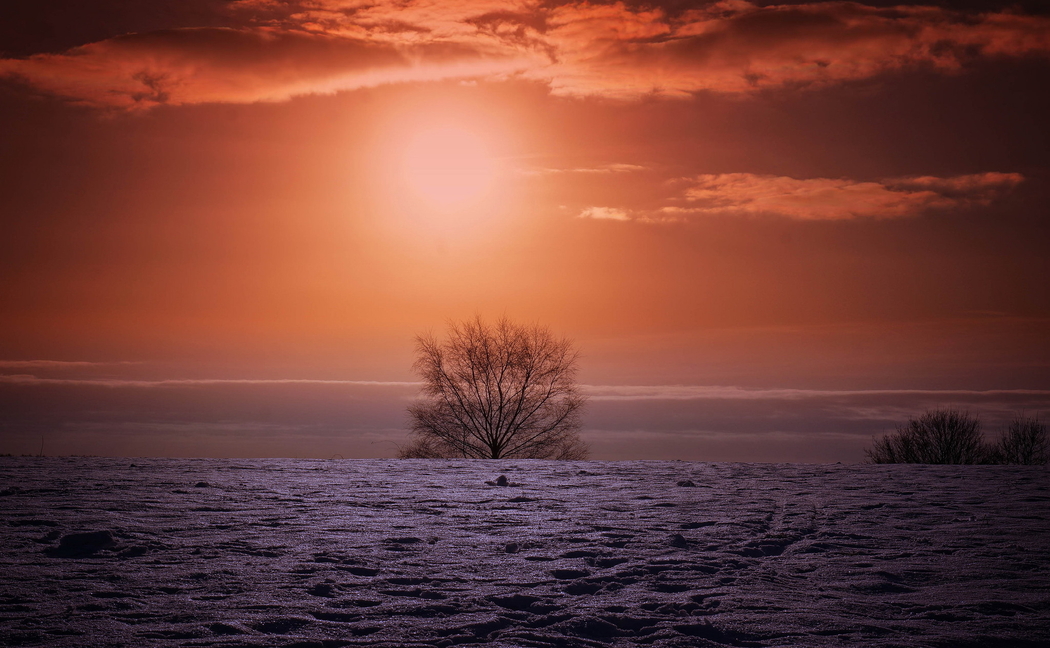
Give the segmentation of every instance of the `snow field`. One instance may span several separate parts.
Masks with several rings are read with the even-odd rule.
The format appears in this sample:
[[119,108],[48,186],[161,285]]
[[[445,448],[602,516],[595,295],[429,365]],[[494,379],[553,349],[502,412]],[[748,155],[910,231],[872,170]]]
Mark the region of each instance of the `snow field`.
[[4,645],[93,646],[676,646],[1050,646],[1050,473],[1045,467],[720,464],[675,462],[620,462],[27,458],[0,458],[0,642]]

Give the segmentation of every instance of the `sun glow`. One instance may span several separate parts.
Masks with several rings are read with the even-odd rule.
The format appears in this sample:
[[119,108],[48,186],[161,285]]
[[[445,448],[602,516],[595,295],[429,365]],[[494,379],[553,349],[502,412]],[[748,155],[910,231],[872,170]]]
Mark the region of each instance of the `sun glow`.
[[437,126],[422,129],[409,138],[404,150],[401,166],[401,172],[405,184],[410,191],[427,204],[440,209],[454,209],[463,207],[484,197],[492,187],[496,172],[496,165],[483,139],[477,134],[465,128],[453,126]]
[[519,155],[516,142],[517,124],[508,123],[503,115],[491,113],[487,107],[464,103],[450,103],[431,97],[429,102],[407,102],[403,109],[387,114],[384,127],[373,132],[374,158],[365,158],[372,166],[365,174],[375,180],[370,185],[378,227],[397,236],[401,241],[414,240],[426,245],[469,246],[492,240],[520,222],[521,207],[515,162]]

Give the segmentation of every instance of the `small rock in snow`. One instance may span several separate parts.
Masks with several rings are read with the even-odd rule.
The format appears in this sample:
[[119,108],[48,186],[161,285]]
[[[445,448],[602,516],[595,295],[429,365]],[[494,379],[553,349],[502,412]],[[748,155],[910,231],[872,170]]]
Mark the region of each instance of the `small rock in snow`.
[[680,534],[673,534],[670,538],[670,542],[671,546],[678,548],[685,548],[689,546],[689,542],[685,537]]
[[498,486],[503,487],[518,486],[518,484],[510,482],[505,475],[501,475],[494,481],[486,481],[485,484],[492,486]]
[[195,487],[199,488],[203,488],[210,487],[210,486],[207,482],[203,481],[200,481],[195,484]]
[[681,480],[677,482],[677,486],[682,487],[696,487],[696,484],[692,481],[687,479],[685,480]]
[[519,547],[518,543],[514,542],[506,543],[505,549],[505,553],[511,554],[519,552]]

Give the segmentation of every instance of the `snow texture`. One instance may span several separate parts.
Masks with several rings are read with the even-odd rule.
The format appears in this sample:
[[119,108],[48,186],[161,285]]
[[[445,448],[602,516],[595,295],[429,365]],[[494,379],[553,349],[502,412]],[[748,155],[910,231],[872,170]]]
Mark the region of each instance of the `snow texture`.
[[718,464],[671,462],[207,460],[63,458],[0,458],[0,644],[63,646],[601,646],[834,646],[1029,647],[1050,645],[1050,472],[1044,467]]

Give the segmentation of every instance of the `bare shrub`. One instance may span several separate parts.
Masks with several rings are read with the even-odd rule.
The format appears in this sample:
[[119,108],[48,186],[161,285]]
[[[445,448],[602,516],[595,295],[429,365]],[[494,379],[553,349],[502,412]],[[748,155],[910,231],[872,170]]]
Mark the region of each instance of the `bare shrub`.
[[1016,418],[1008,427],[993,449],[995,463],[1030,465],[1039,465],[1046,464],[1050,458],[1050,437],[1048,437],[1047,426],[1034,417],[1026,417],[1022,415]]
[[864,451],[872,463],[974,464],[988,462],[989,452],[982,439],[980,422],[977,416],[951,409],[940,409],[927,412],[918,418],[912,419],[904,426],[898,426],[897,431],[874,440],[872,447]]
[[422,400],[408,409],[412,420],[412,440],[398,452],[401,458],[496,458],[582,459],[587,457],[587,447],[579,437],[579,414],[584,402],[575,382],[577,354],[569,340],[555,338],[547,328],[516,325],[504,318],[490,326],[478,318],[470,321],[450,324],[447,339],[440,341],[430,335],[417,337],[418,358],[414,366],[423,379]]

